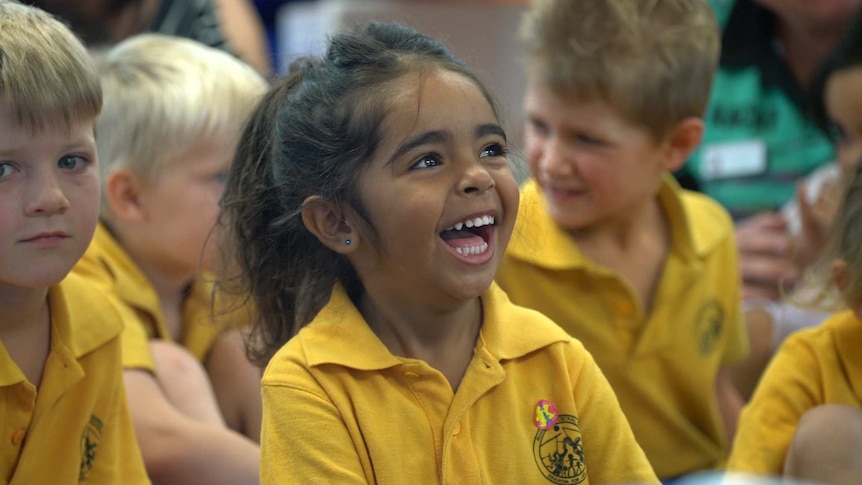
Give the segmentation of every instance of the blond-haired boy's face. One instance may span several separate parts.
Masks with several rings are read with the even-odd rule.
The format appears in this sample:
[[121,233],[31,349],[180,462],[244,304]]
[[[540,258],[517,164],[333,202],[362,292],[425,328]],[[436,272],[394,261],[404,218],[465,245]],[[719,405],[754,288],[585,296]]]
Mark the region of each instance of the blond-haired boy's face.
[[206,140],[196,144],[184,153],[167,162],[154,182],[144,185],[140,193],[139,200],[146,215],[143,222],[147,227],[140,231],[148,239],[147,244],[137,244],[138,248],[148,254],[136,255],[136,259],[144,266],[153,266],[144,270],[148,273],[154,270],[166,276],[187,277],[202,269],[210,271],[216,251],[216,236],[213,232],[218,213],[218,201],[223,192],[227,172],[232,160],[233,144],[216,140]]
[[554,220],[568,230],[579,231],[595,229],[602,225],[620,222],[639,212],[656,195],[664,172],[661,147],[646,129],[626,120],[612,107],[600,100],[580,100],[560,96],[540,83],[530,82],[525,100],[526,126],[526,151],[531,174],[543,192],[547,209]]
[[89,246],[98,220],[100,193],[98,165],[92,120],[86,120],[72,125],[67,129],[49,126],[38,132],[19,126],[8,107],[0,103],[0,287],[43,288],[59,283],[67,274]]

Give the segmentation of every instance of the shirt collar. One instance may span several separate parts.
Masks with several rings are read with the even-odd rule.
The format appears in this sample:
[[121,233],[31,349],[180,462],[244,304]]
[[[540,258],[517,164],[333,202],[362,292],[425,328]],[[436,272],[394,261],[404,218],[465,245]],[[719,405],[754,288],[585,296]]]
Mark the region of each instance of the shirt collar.
[[[75,358],[79,358],[102,346],[107,342],[119,336],[123,328],[119,313],[108,301],[106,296],[103,305],[95,305],[93,299],[83,294],[95,290],[88,282],[74,274],[70,274],[59,285],[49,288],[48,301],[51,309],[52,331],[52,345],[59,341],[66,344]],[[105,313],[109,309],[112,313]],[[74,325],[70,322],[74,319]]]
[[[348,296],[341,285],[335,285],[329,302],[309,324],[297,336],[305,352],[310,366],[333,364],[360,370],[380,370],[401,365],[403,360],[393,355],[372,331]],[[557,342],[570,340],[569,336],[560,328],[555,325],[536,325],[532,323],[548,319],[537,312],[516,306],[510,302],[506,294],[494,283],[482,296],[484,319],[477,345],[499,360],[516,358]],[[524,332],[523,328],[532,328],[535,332]]]
[[[537,183],[531,178],[522,187],[519,214],[508,250],[508,255],[541,267],[558,270],[565,269],[588,268],[597,271],[604,271],[593,263],[580,251],[571,235],[556,223],[545,208],[545,202]],[[668,217],[671,229],[672,251],[685,261],[696,262],[710,251],[725,235],[716,225],[694,224],[691,214],[683,203],[684,192],[671,175],[665,175],[657,196],[660,203]]]
[[101,270],[109,272],[113,280],[113,289],[120,300],[148,313],[152,314],[153,321],[161,321],[159,298],[146,276],[119,243],[104,224],[100,222],[97,227],[90,248],[84,256],[80,265],[99,264]]

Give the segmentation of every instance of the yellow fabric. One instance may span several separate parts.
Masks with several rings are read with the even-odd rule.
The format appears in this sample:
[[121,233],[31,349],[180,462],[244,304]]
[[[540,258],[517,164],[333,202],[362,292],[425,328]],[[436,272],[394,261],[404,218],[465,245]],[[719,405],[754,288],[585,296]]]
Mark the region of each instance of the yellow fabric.
[[732,222],[722,208],[702,195],[684,191],[668,176],[657,195],[671,227],[671,247],[658,284],[652,312],[646,316],[639,298],[622,277],[590,260],[580,252],[572,237],[551,219],[537,185],[529,180],[522,189],[521,205],[515,230],[496,279],[514,303],[538,310],[583,342],[610,382],[638,440],[660,478],[670,478],[703,469],[722,467],[726,459],[725,432],[715,393],[716,376],[720,368],[744,358],[748,350],[740,305],[740,283]]
[[[512,305],[495,285],[483,297],[484,321],[472,360],[455,394],[444,376],[423,361],[393,356],[370,329],[341,287],[336,287],[329,303],[312,322],[275,354],[263,376],[262,484],[327,482],[341,484],[444,484],[513,483],[521,484],[658,483],[634,437],[607,382],[582,345],[538,313]],[[557,410],[558,422],[545,432],[535,425],[539,400],[551,401]],[[548,463],[554,452],[564,452],[559,469]],[[586,468],[579,468],[580,458],[573,448],[583,452]]]
[[742,413],[728,468],[755,474],[782,474],[786,454],[802,415],[816,406],[827,404],[840,404],[862,409],[862,323],[850,310],[836,314],[817,327],[802,330],[788,337],[779,349],[764,374],[751,400]]
[[97,484],[149,484],[128,412],[122,377],[120,336],[123,323],[117,308],[91,288],[85,281],[71,275],[49,290],[48,301],[51,314],[51,347],[38,391],[11,359],[4,345],[0,342],[0,437],[0,477],[3,483],[15,485],[80,483]]
[[[103,224],[99,224],[92,242],[86,253],[73,269],[73,273],[81,275],[100,289],[117,297],[122,304],[125,322],[136,322],[128,325],[123,335],[123,359],[125,368],[138,368],[154,371],[153,360],[149,348],[149,339],[173,340],[164,322],[159,298],[150,281]],[[220,318],[217,324],[213,320],[213,315],[220,315],[219,311],[213,312],[212,297],[212,284],[204,276],[192,284],[183,307],[182,332],[181,345],[187,349],[201,362],[205,360],[212,346],[228,323]]]

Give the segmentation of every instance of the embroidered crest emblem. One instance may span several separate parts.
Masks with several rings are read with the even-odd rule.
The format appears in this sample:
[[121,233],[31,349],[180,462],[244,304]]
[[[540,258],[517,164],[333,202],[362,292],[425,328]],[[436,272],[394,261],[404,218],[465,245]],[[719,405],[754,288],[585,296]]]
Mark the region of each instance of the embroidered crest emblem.
[[723,328],[725,315],[723,308],[717,300],[709,300],[704,302],[698,311],[695,324],[697,342],[701,355],[705,356],[712,353],[721,334]]
[[541,430],[546,430],[554,426],[558,422],[559,418],[556,406],[551,402],[547,400],[540,400],[536,406],[534,421],[535,425]]
[[82,434],[80,447],[81,457],[79,472],[79,481],[85,481],[92,470],[97,450],[101,440],[103,432],[103,423],[97,416],[91,415],[89,422],[85,427]]
[[557,422],[547,429],[539,429],[534,439],[533,447],[534,457],[541,473],[551,483],[563,485],[574,485],[583,482],[587,479],[587,473],[584,455],[582,438],[577,417],[570,415],[557,415]]

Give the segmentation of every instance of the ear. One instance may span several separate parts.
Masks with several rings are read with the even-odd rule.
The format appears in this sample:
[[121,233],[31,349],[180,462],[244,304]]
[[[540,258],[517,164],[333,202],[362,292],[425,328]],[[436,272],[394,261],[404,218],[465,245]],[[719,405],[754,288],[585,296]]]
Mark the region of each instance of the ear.
[[830,268],[832,279],[837,288],[843,293],[847,287],[848,281],[848,265],[846,261],[842,259],[837,259],[831,263]]
[[323,244],[332,250],[340,254],[348,254],[356,250],[360,243],[359,233],[354,226],[346,221],[344,208],[339,204],[325,200],[316,194],[305,199],[302,210],[302,217],[305,227]]
[[688,117],[677,123],[665,137],[666,156],[663,168],[669,171],[675,171],[681,167],[686,162],[690,155],[698,146],[701,142],[705,127],[702,119],[695,117]]
[[142,182],[139,177],[127,168],[117,168],[108,174],[105,181],[105,201],[112,216],[128,222],[141,222],[145,220],[145,212],[141,202]]

